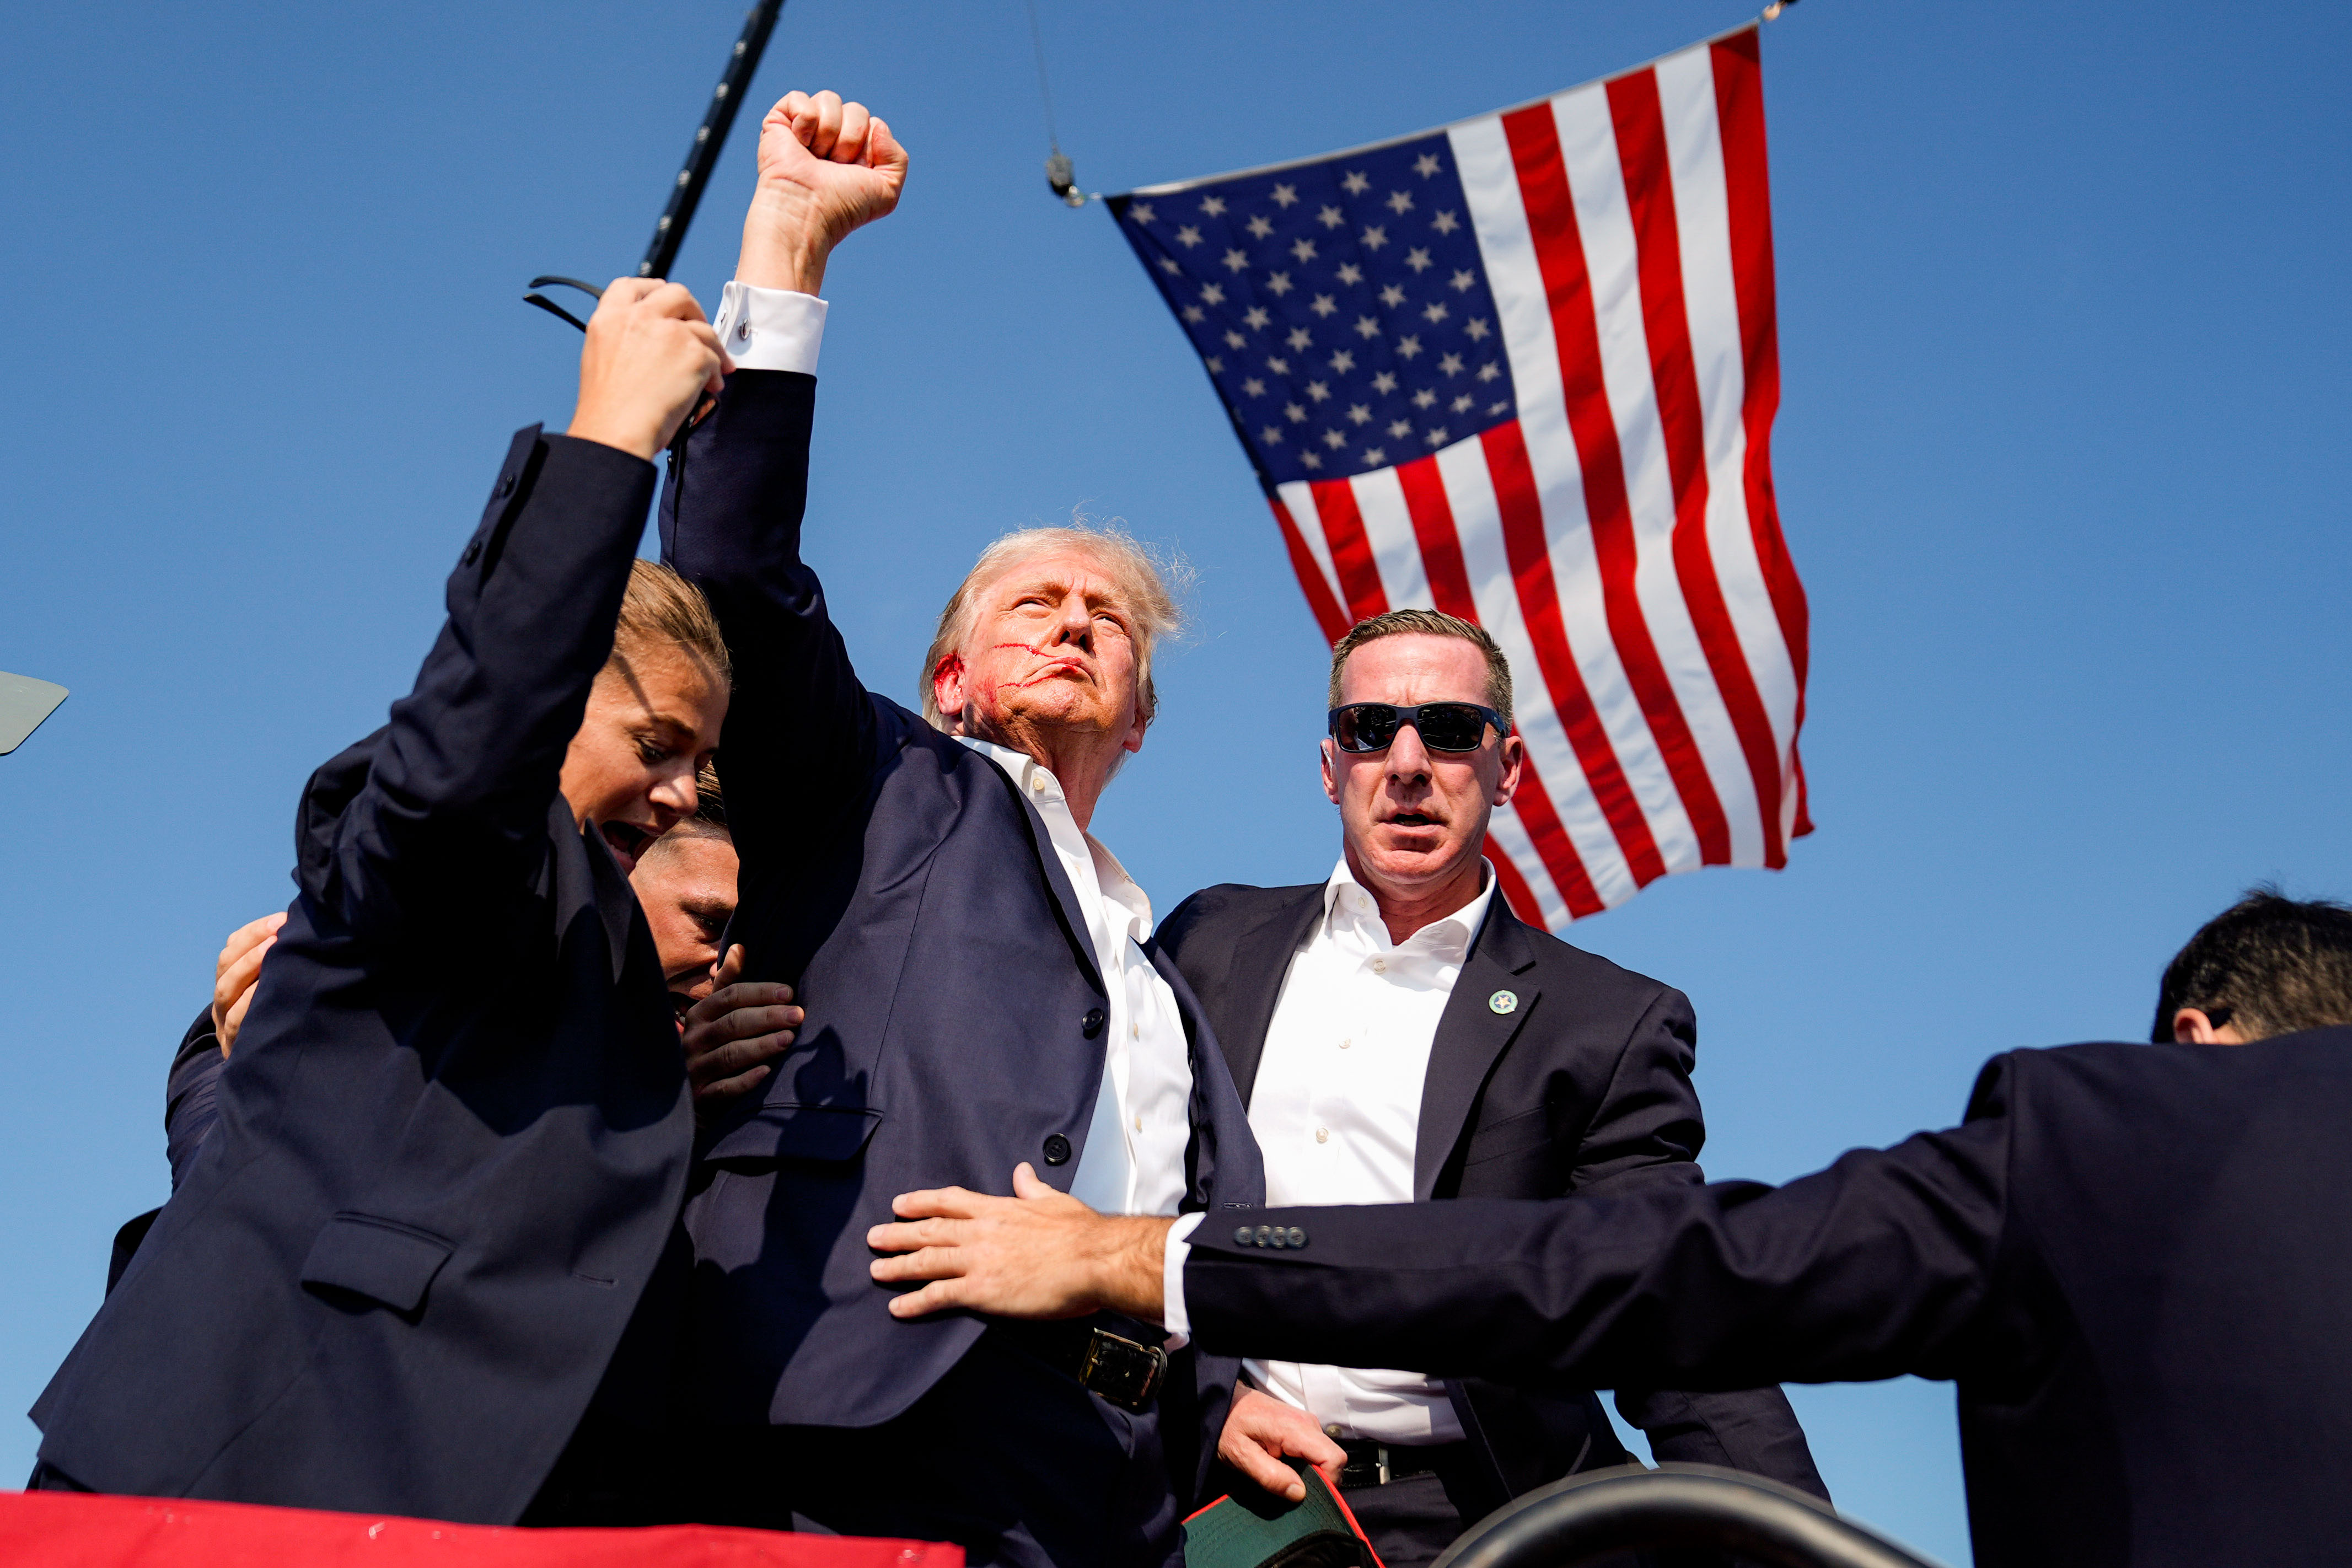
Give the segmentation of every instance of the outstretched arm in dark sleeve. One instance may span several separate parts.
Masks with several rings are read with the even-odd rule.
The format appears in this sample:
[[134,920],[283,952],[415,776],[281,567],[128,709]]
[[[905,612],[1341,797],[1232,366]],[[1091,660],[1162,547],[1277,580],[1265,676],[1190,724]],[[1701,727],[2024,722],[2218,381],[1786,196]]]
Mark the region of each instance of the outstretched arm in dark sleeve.
[[[1490,1202],[1232,1214],[1195,1232],[1182,1281],[1192,1332],[1220,1353],[1324,1361],[1570,1386],[1744,1389],[1780,1382],[1951,1376],[1978,1348],[2005,1212],[2006,1119],[1988,1113],[1952,1131],[1919,1135],[1891,1150],[1851,1152],[1827,1170],[1777,1190],[1743,1183],[1545,1204]],[[1242,1220],[1306,1237],[1281,1251],[1236,1242]]]

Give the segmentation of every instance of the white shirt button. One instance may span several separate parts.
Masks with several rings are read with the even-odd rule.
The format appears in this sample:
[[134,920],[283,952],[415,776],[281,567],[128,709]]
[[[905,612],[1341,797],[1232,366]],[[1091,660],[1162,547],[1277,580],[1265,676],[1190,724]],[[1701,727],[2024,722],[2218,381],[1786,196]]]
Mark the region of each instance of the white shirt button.
[[1352,1044],[1352,1037],[1343,1037],[1339,1043],[1339,1049],[1349,1049]]
[[1143,1131],[1143,1120],[1139,1114],[1134,1118],[1134,1127],[1136,1131],[1139,1133]]
[[1318,1127],[1316,1131],[1315,1137],[1318,1144],[1328,1142],[1329,1133],[1327,1128]]
[[1373,973],[1384,974],[1387,971],[1388,966],[1385,959],[1376,957],[1370,963]]

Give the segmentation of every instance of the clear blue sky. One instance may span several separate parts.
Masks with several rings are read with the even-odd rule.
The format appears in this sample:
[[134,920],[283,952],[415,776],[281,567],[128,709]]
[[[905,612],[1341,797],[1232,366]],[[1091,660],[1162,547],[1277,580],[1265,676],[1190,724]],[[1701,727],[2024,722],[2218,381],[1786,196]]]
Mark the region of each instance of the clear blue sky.
[[[1699,1007],[1711,1173],[1779,1180],[1958,1114],[1980,1059],[2011,1046],[2145,1035],[2160,964],[2194,926],[2260,877],[2300,893],[2352,894],[2346,462],[2351,16],[2340,5],[1804,3],[1764,37],[1786,391],[1776,450],[1785,528],[1814,607],[1808,762],[1819,828],[1780,875],[1717,870],[1664,881],[1571,938],[1686,989]],[[20,5],[0,68],[0,206],[12,220],[0,332],[0,450],[8,472],[0,668],[65,682],[75,695],[0,772],[0,1481],[29,1466],[27,1406],[98,1301],[112,1228],[163,1198],[162,1072],[229,928],[287,900],[293,804],[309,770],[379,721],[433,636],[442,584],[515,426],[568,416],[577,336],[516,301],[531,273],[631,270],[740,14],[730,4],[600,0],[581,5]],[[1322,655],[1273,527],[1198,365],[1104,213],[1056,206],[1018,0],[793,0],[753,95],[832,85],[879,107],[914,153],[903,211],[835,258],[808,539],[870,683],[905,698],[936,609],[982,542],[1081,506],[1187,551],[1200,570],[1196,636],[1161,665],[1166,716],[1097,824],[1165,909],[1202,883],[1319,879],[1337,830],[1313,780]],[[1087,187],[1110,190],[1326,151],[1492,109],[1633,63],[1743,19],[1729,1],[1101,5],[1040,0],[1066,144]],[[1913,1383],[1795,1392],[1829,1482],[1851,1510],[1956,1563],[1968,1559],[1949,1390]],[[709,300],[730,268],[751,144],[738,134],[677,272]]]

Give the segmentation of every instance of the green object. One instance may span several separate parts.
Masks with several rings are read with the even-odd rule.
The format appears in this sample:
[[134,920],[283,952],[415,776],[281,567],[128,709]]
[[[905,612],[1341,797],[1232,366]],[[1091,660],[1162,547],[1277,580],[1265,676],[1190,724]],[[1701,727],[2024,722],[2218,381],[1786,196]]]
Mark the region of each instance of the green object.
[[67,697],[68,689],[54,683],[0,671],[0,756],[15,751]]
[[1379,1568],[1379,1563],[1347,1509],[1313,1468],[1293,1459],[1307,1486],[1306,1499],[1295,1503],[1251,1486],[1193,1514],[1183,1525],[1185,1568]]

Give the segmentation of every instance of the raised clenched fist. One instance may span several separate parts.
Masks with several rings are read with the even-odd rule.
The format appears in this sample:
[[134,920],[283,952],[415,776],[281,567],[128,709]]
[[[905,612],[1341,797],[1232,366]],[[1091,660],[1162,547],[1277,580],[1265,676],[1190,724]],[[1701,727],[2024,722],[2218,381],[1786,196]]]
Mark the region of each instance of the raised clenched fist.
[[758,182],[746,222],[736,279],[743,283],[815,294],[820,290],[829,252],[847,233],[894,210],[905,181],[909,160],[884,121],[829,90],[812,95],[795,90],[781,99],[763,120],[758,156]]

